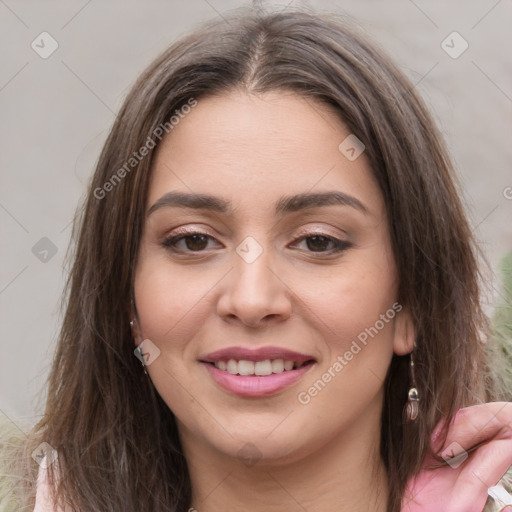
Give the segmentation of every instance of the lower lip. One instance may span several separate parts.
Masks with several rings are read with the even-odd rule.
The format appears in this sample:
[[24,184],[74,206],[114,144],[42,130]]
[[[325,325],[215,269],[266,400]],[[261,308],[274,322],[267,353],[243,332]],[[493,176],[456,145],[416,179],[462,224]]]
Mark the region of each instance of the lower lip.
[[212,377],[220,387],[234,394],[245,397],[259,397],[272,395],[290,386],[298,381],[315,363],[307,364],[295,370],[290,370],[277,374],[273,374],[266,376],[249,376],[233,375],[226,371],[218,369],[213,365],[209,363],[200,363],[204,365]]

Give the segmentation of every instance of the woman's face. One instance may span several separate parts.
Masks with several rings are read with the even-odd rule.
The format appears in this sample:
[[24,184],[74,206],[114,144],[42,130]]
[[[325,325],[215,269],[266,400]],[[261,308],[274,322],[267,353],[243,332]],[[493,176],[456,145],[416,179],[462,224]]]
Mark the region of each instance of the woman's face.
[[297,460],[323,448],[342,436],[377,436],[386,373],[393,353],[404,354],[413,348],[408,317],[397,301],[397,274],[392,254],[384,203],[365,156],[349,137],[350,133],[328,106],[284,92],[253,96],[234,92],[220,96],[199,99],[162,142],[153,165],[144,231],[136,269],[135,297],[140,335],[145,351],[154,354],[147,369],[157,390],[176,417],[183,445],[201,447],[202,452],[274,463]]

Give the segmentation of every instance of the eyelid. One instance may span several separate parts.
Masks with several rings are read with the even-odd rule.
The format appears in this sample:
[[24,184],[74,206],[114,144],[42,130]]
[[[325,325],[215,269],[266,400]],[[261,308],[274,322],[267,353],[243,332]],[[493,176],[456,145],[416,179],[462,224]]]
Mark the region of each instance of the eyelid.
[[176,228],[176,230],[172,231],[172,234],[167,234],[162,237],[160,244],[166,247],[171,248],[172,244],[171,242],[176,241],[176,242],[184,238],[196,235],[200,236],[204,236],[220,244],[222,243],[218,241],[217,237],[209,233],[203,228]]
[[176,237],[182,235],[182,236],[193,235],[197,234],[200,235],[206,235],[217,240],[217,237],[209,232],[207,228],[203,227],[178,227],[161,236],[164,241],[170,238]]
[[[326,239],[333,247],[325,251],[304,251],[315,256],[315,258],[327,258],[342,254],[346,250],[351,248],[355,245],[351,242],[343,239],[345,237],[340,237],[332,235],[320,230],[302,228],[299,233],[294,238],[291,244],[291,248],[309,238],[320,237]],[[176,248],[177,244],[184,239],[195,235],[204,237],[210,240],[220,243],[215,236],[211,235],[203,230],[192,228],[181,228],[166,237],[161,243],[164,248],[177,254],[193,256],[199,256],[205,253],[208,254],[208,249],[195,251],[191,250],[181,250]]]
[[[217,237],[208,232],[204,227],[197,228],[195,227],[179,227],[172,231],[172,235],[168,234],[163,236],[163,241],[182,235],[206,235],[218,241]],[[321,228],[309,227],[301,227],[294,236],[294,242],[305,236],[323,236],[338,239],[341,235],[336,235],[328,232]],[[348,236],[344,230],[341,230],[344,236]]]
[[309,236],[320,235],[335,238],[339,238],[340,236],[344,236],[348,238],[348,233],[341,229],[337,227],[338,231],[341,231],[342,235],[338,234],[331,233],[324,228],[326,227],[320,228],[322,227],[312,226],[311,225],[308,227],[303,227],[299,228],[296,236],[311,235]]

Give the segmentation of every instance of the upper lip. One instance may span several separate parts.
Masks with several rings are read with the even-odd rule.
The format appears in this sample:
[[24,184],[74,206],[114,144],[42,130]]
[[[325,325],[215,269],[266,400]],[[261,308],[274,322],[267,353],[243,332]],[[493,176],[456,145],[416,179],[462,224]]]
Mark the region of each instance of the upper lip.
[[203,362],[214,363],[220,361],[227,361],[231,359],[236,360],[245,360],[257,362],[259,361],[281,359],[301,363],[315,359],[310,355],[304,354],[278,347],[271,346],[254,349],[250,349],[242,347],[230,347],[212,352],[204,356],[199,358]]

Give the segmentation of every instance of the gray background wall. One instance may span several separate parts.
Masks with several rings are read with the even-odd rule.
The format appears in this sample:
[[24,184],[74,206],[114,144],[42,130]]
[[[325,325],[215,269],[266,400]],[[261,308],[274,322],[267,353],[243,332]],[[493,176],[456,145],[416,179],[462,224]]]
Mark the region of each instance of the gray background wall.
[[[71,232],[71,222],[115,114],[134,79],[154,57],[180,35],[209,18],[246,3],[226,0],[150,1],[40,1],[0,0],[0,107],[1,174],[0,201],[1,251],[0,280],[0,317],[2,352],[0,363],[0,411],[21,425],[33,423],[42,412],[45,394],[43,385],[47,376],[61,319],[58,304],[66,272],[63,263]],[[429,104],[447,140],[463,184],[465,199],[475,233],[495,271],[501,257],[512,248],[512,147],[510,143],[512,95],[510,48],[512,21],[512,2],[505,0],[427,2],[423,0],[379,0],[311,1],[305,4],[321,9],[347,13],[393,56]],[[267,2],[272,9],[300,6],[303,2]],[[489,308],[500,293],[496,290],[488,299]],[[49,55],[54,38],[59,47]],[[455,30],[463,37],[451,36],[442,42]]]

